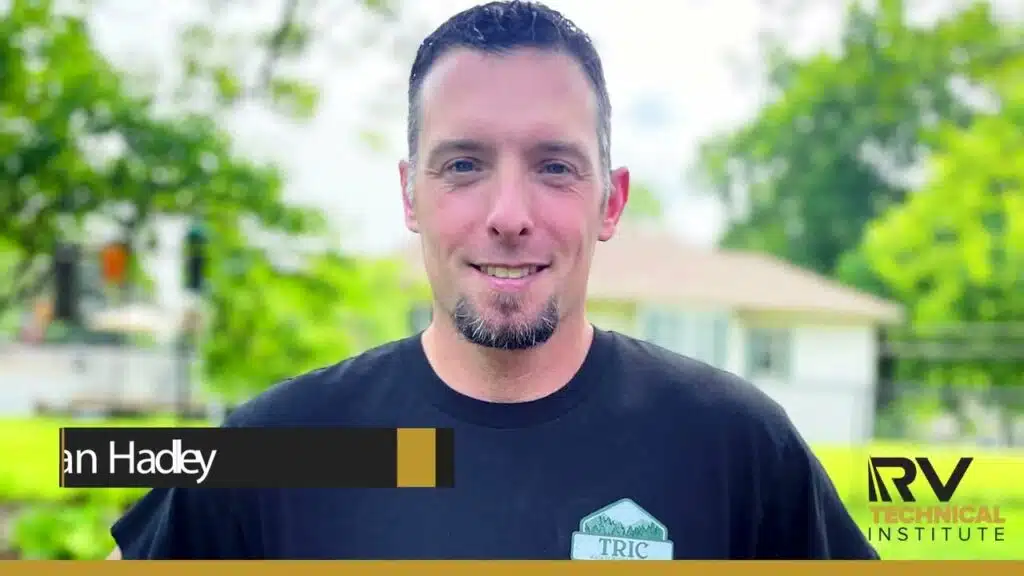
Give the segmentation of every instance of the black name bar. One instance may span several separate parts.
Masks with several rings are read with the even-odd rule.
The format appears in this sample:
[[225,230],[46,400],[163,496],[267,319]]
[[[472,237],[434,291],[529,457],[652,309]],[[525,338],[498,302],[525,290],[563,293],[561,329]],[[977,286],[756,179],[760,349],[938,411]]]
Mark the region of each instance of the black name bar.
[[119,428],[61,428],[60,433],[60,486],[72,488],[161,488],[184,487],[231,488],[441,488],[454,486],[454,437],[452,429],[410,428],[339,428],[325,427],[291,428]]

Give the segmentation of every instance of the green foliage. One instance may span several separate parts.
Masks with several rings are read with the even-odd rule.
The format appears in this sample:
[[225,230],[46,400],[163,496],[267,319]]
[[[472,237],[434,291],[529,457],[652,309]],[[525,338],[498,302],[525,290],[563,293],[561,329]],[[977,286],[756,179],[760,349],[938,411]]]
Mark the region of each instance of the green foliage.
[[879,274],[901,297],[914,304],[915,319],[923,324],[964,320],[991,322],[1024,317],[1024,171],[1020,168],[1024,157],[1024,124],[1015,124],[1005,117],[994,116],[977,121],[969,130],[949,130],[942,136],[947,148],[932,160],[934,174],[929,185],[911,196],[906,203],[890,211],[871,226],[865,239],[864,248]]
[[401,290],[398,266],[392,262],[348,259],[333,253],[306,255],[304,266],[298,269],[274,264],[266,253],[229,240],[217,245],[228,252],[219,254],[211,278],[210,302],[214,311],[209,338],[202,343],[205,378],[218,393],[229,399],[243,399],[256,390],[304,371],[328,365],[371,346],[407,335],[411,299]]
[[[230,397],[245,397],[297,372],[330,363],[359,350],[404,334],[408,307],[392,263],[349,259],[338,253],[336,236],[320,211],[285,202],[282,177],[276,168],[237,155],[229,136],[216,124],[216,108],[204,112],[158,113],[147,95],[129,91],[126,80],[93,46],[83,18],[57,12],[49,2],[16,1],[0,23],[0,51],[5,71],[0,94],[0,112],[9,126],[22,126],[0,134],[0,151],[6,159],[0,184],[0,211],[15,217],[0,219],[0,260],[15,271],[0,280],[0,316],[39,293],[52,280],[51,255],[58,241],[86,237],[86,223],[112,225],[133,247],[133,285],[148,283],[138,263],[149,252],[145,242],[158,219],[202,219],[210,229],[209,327],[201,346],[208,384]],[[216,20],[198,20],[185,34],[186,80],[183,95],[215,82],[221,106],[236,106],[247,100],[268,98],[291,117],[306,117],[314,111],[317,89],[279,68],[300,58],[310,37],[308,15],[299,2],[287,0],[275,33],[264,38],[241,40],[215,29]],[[266,41],[261,80],[244,86],[231,55],[257,41]],[[104,154],[97,154],[97,143],[106,143]],[[229,43],[236,51],[222,50]]]
[[78,505],[71,506],[47,504],[31,508],[17,519],[13,529],[13,543],[22,559],[63,560],[100,560],[106,557],[114,547],[114,542],[109,533],[110,527],[121,511],[113,507],[87,501]]
[[[900,0],[882,0],[871,10],[851,1],[838,54],[821,53],[800,61],[775,48],[767,62],[774,97],[750,123],[710,141],[703,148],[699,169],[737,216],[723,242],[727,246],[766,251],[869,292],[907,304],[913,326],[896,337],[919,350],[926,339],[939,346],[928,351],[934,358],[908,360],[906,346],[897,351],[896,378],[961,387],[1024,384],[1020,345],[995,332],[935,333],[928,325],[1024,321],[1021,242],[1019,238],[1021,136],[1020,91],[1024,81],[1024,32],[1018,22],[1000,21],[987,1],[965,5],[931,26],[910,25],[908,4]],[[924,164],[931,168],[930,182],[919,190],[909,177]],[[1002,107],[993,108],[976,95],[1001,96]],[[957,413],[957,402],[950,397],[948,408]]]
[[[902,202],[908,188],[892,177],[919,160],[923,134],[938,118],[960,126],[970,121],[972,111],[954,92],[952,78],[982,79],[1001,63],[1012,45],[1008,26],[996,21],[988,4],[977,3],[928,29],[909,25],[904,1],[883,0],[873,12],[851,2],[838,56],[824,53],[798,61],[776,47],[768,61],[771,89],[777,95],[750,123],[705,144],[698,168],[737,217],[723,242],[729,246],[766,251],[827,275],[834,275],[843,256],[859,244],[865,224],[890,206]],[[865,288],[877,287],[863,267],[851,262],[845,266]]]
[[[217,122],[220,112],[259,100],[291,119],[308,119],[314,114],[319,96],[316,86],[296,71],[325,27],[308,1],[281,0],[281,12],[270,28],[246,36],[225,28],[248,4],[213,0],[188,28],[181,41],[185,75],[176,94],[181,105],[176,112],[157,111],[151,96],[103,57],[92,43],[84,17],[56,9],[52,1],[14,0],[0,19],[0,152],[5,160],[0,172],[0,268],[0,321],[13,329],[19,311],[52,281],[51,255],[59,241],[88,241],[93,224],[110,225],[133,247],[132,282],[136,287],[150,284],[138,262],[148,253],[154,222],[168,219],[202,220],[210,230],[210,275],[205,296],[211,318],[201,344],[207,383],[229,398],[242,399],[296,372],[333,362],[369,346],[406,334],[409,294],[401,287],[395,262],[350,259],[337,252],[337,237],[319,211],[285,202],[282,177],[276,168],[241,157]],[[109,523],[143,492],[139,490],[67,490],[56,487],[56,422],[32,421],[0,426],[0,454],[6,464],[0,470],[0,503],[20,502],[32,504],[16,523],[14,541],[25,558],[102,558],[110,551]],[[361,14],[371,26],[392,21],[397,12],[395,2],[335,0],[333,16]],[[254,55],[258,64],[255,78],[247,77]],[[212,104],[201,96],[214,94]]]
[[[67,204],[74,203],[85,209],[95,208],[98,203],[94,190],[98,177],[82,149],[86,136],[105,132],[119,110],[121,101],[119,77],[92,48],[83,20],[53,15],[50,3],[15,0],[0,22],[0,57],[4,80],[0,84],[0,111],[6,127],[0,135],[0,153],[5,159],[0,187],[0,211],[6,215],[0,222],[0,246],[13,271],[0,288],[0,311],[5,309],[25,294],[36,292],[45,280],[40,255],[53,253],[59,225],[55,214]],[[66,191],[57,199],[57,190]]]
[[[5,75],[0,96],[0,108],[9,126],[22,126],[0,136],[0,152],[5,158],[0,210],[15,217],[0,220],[0,240],[11,258],[16,258],[14,286],[1,286],[0,308],[36,291],[49,278],[48,259],[59,239],[88,220],[118,224],[127,239],[137,240],[155,215],[185,215],[226,211],[236,218],[252,218],[263,225],[293,233],[310,227],[319,217],[313,212],[285,206],[281,200],[281,181],[274,169],[246,161],[232,152],[230,140],[211,119],[197,114],[169,117],[157,115],[146,97],[130,96],[119,73],[93,47],[83,18],[52,12],[50,3],[17,0],[0,24]],[[114,152],[100,156],[96,147],[105,142]]]
[[[1024,89],[1024,54],[1013,65],[1015,82],[1004,86],[999,112],[982,116],[966,128],[946,126],[936,136],[937,153],[931,158],[929,182],[901,205],[888,211],[868,228],[861,252],[887,287],[910,306],[915,323],[924,326],[966,321],[981,324],[1024,322]],[[959,362],[955,368],[943,366],[936,369],[955,370],[957,379],[984,385],[1024,385],[1024,358],[1003,335],[993,332],[985,342],[974,342],[987,346],[973,361]]]

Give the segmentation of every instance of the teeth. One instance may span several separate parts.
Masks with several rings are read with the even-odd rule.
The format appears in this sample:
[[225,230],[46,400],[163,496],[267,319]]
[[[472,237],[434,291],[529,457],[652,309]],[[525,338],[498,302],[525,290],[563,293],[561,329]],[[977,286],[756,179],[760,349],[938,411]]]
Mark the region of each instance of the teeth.
[[533,274],[537,272],[537,267],[533,266],[513,268],[494,266],[486,266],[481,269],[486,274],[493,277],[505,279],[518,279]]

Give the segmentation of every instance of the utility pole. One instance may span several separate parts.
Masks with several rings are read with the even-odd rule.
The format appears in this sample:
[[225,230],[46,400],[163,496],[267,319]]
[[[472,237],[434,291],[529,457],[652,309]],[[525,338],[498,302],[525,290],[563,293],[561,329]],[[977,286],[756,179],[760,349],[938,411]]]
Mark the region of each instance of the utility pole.
[[71,196],[66,194],[59,199],[58,214],[58,223],[60,234],[52,258],[54,288],[53,305],[53,318],[61,323],[65,328],[73,330],[81,326],[81,251],[79,245],[75,240],[73,212],[75,207]]
[[70,327],[77,326],[81,320],[80,297],[80,258],[78,246],[72,243],[60,242],[56,247],[53,257],[54,281],[54,318]]
[[183,318],[178,341],[178,362],[179,368],[177,394],[177,414],[180,419],[185,419],[190,413],[191,394],[192,360],[198,348],[198,337],[202,324],[202,297],[206,280],[207,254],[207,236],[200,222],[194,219],[190,224],[184,239],[183,261],[184,271],[184,286],[187,297],[185,313]]

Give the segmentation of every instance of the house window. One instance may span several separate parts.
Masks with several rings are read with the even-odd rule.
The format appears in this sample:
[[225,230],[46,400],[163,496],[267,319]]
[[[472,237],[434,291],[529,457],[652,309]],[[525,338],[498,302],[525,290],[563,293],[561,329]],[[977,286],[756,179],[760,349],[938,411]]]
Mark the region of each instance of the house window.
[[725,315],[717,313],[697,313],[689,316],[687,340],[690,344],[684,353],[696,359],[716,367],[724,368],[726,363],[726,351],[728,343],[728,319]]
[[747,371],[750,378],[788,379],[790,375],[791,335],[788,329],[751,328],[748,332],[747,343]]
[[678,352],[684,347],[685,343],[684,325],[681,315],[674,310],[656,309],[647,311],[644,315],[641,330],[643,339],[666,349]]
[[410,313],[410,328],[413,333],[418,333],[426,329],[429,325],[432,319],[432,307],[429,305],[423,304],[425,305],[417,305],[413,307]]
[[641,330],[643,339],[677,353],[682,354],[720,368],[725,367],[727,357],[728,333],[728,317],[722,313],[704,312],[698,313],[667,309],[648,310],[644,315]]

